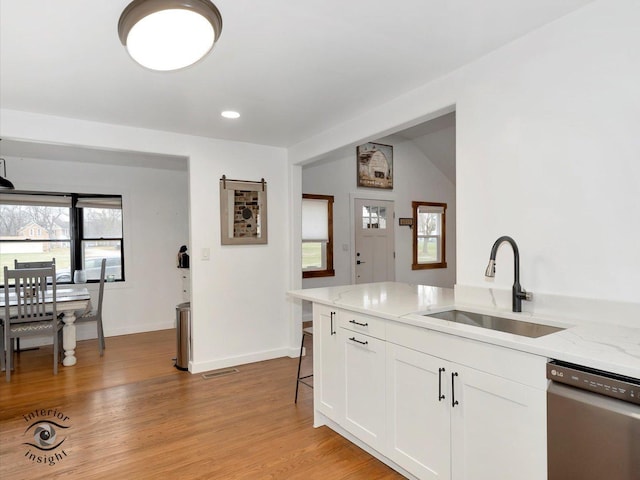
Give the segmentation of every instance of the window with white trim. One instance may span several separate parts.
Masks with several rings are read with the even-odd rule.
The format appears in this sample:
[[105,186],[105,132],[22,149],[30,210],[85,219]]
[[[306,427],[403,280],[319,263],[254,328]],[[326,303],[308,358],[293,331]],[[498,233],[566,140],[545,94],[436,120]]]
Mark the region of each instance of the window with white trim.
[[413,214],[413,256],[412,269],[446,268],[446,211],[447,203],[425,202],[416,202],[412,202]]
[[303,194],[302,205],[302,266],[303,278],[334,276],[335,272],[333,266],[333,205],[334,197],[326,195]]

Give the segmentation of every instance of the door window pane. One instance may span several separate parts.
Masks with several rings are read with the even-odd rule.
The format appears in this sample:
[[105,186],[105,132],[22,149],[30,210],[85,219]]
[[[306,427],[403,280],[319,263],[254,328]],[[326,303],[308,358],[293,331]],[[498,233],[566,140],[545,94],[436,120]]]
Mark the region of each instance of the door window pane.
[[384,229],[386,229],[386,224],[387,220],[386,216],[387,214],[386,207],[379,207],[378,212],[378,218],[379,228]]
[[373,228],[378,229],[387,229],[387,221],[386,217],[387,213],[386,207],[370,206],[363,206],[362,217],[363,229],[369,229]]

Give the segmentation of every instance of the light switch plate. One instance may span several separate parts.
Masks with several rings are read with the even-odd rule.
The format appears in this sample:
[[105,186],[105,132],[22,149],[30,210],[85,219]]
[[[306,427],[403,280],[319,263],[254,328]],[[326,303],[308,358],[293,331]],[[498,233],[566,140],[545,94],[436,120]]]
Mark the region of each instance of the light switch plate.
[[210,261],[210,248],[202,248],[202,256],[201,254],[202,260],[208,261],[209,259]]

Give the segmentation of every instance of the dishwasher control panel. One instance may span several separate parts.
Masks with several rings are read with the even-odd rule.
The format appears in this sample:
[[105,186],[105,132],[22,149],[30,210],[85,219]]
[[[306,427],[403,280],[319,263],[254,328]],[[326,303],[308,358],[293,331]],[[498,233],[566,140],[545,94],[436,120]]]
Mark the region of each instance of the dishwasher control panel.
[[640,405],[640,379],[632,378],[568,363],[557,361],[553,361],[547,364],[547,378],[553,381],[621,400]]

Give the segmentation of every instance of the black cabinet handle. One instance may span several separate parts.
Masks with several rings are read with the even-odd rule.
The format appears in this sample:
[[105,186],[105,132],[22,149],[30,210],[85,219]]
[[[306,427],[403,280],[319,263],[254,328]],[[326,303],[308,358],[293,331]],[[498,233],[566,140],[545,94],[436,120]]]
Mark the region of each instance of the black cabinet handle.
[[352,319],[348,322],[362,327],[367,327],[368,325],[368,323],[360,323]]
[[334,329],[334,320],[335,312],[330,312],[330,335],[335,335],[336,333]]
[[452,399],[452,408],[453,408],[457,405],[459,405],[459,403],[455,398],[454,382],[454,378],[458,376],[458,374],[457,372],[453,372],[451,375],[451,379]]
[[368,341],[363,341],[365,342],[356,339],[355,337],[352,337],[348,339],[352,341],[353,341],[362,345],[368,345]]
[[445,395],[442,394],[442,373],[445,372],[445,368],[439,368],[439,401],[443,401],[441,400],[445,399]]

